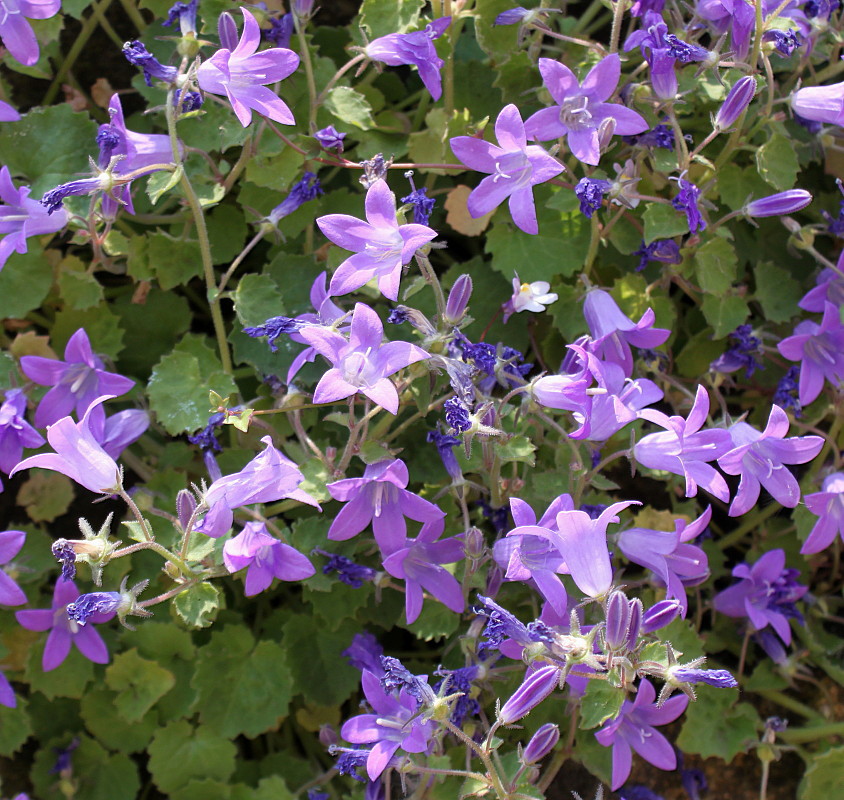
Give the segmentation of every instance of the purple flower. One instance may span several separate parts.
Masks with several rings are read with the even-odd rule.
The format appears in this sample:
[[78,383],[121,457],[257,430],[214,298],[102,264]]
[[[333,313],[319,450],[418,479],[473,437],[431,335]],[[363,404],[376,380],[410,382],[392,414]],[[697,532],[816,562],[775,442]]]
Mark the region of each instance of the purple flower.
[[316,547],[311,553],[317,553],[328,558],[328,562],[322,567],[322,572],[327,575],[337,571],[338,580],[354,588],[360,588],[364,581],[373,581],[378,574],[374,569],[354,562],[344,556],[327,552]]
[[120,489],[122,482],[121,470],[112,457],[108,455],[97,441],[92,431],[92,415],[103,410],[99,407],[111,396],[105,396],[96,399],[88,408],[79,423],[74,423],[71,417],[67,416],[47,428],[47,440],[55,452],[35,455],[23,460],[10,472],[10,476],[22,470],[37,467],[60,472],[91,491],[109,495]]
[[679,245],[673,240],[656,240],[646,246],[643,240],[639,249],[632,254],[640,257],[640,261],[636,269],[637,273],[643,271],[649,262],[654,261],[670,264],[681,264],[682,258]]
[[612,746],[612,789],[617,790],[628,778],[632,765],[632,749],[656,768],[670,771],[676,768],[676,755],[670,743],[654,726],[664,725],[674,721],[684,712],[689,700],[684,694],[668,699],[660,708],[655,705],[656,693],[649,680],[641,680],[634,701],[625,700],[617,717],[606,722],[595,735],[599,743],[605,747]]
[[797,570],[785,568],[785,552],[781,549],[775,549],[764,554],[752,567],[747,564],[740,564],[733,569],[732,575],[742,580],[715,596],[713,603],[716,610],[728,616],[736,618],[747,617],[755,631],[760,631],[770,625],[787,646],[791,641],[791,631],[787,617],[800,616],[793,604],[807,592],[807,587],[796,583]]
[[239,472],[219,478],[210,485],[203,496],[204,503],[209,507],[202,521],[195,529],[216,539],[228,531],[234,519],[233,510],[254,503],[271,503],[288,497],[319,509],[319,504],[305,490],[297,488],[305,478],[294,463],[279,450],[274,447],[272,437],[266,435],[262,440],[266,448],[263,453],[259,453]]
[[480,712],[480,705],[477,699],[472,697],[473,687],[473,681],[487,674],[485,665],[478,664],[451,670],[440,666],[434,673],[444,678],[433,687],[434,692],[439,696],[461,694],[452,701],[450,717],[453,724],[461,728],[467,716],[478,716]]
[[396,33],[377,38],[368,44],[364,51],[368,58],[392,66],[415,65],[424,84],[434,101],[439,100],[442,93],[440,70],[444,63],[438,56],[433,41],[440,37],[451,24],[451,17],[441,17],[428,24],[424,30],[405,34]]
[[559,727],[555,724],[551,723],[545,723],[536,731],[525,748],[521,758],[521,763],[528,766],[537,763],[550,754],[560,739]]
[[390,300],[397,301],[402,267],[410,261],[417,250],[436,237],[437,232],[424,225],[414,224],[399,225],[396,215],[396,200],[385,181],[379,179],[371,185],[366,194],[365,203],[366,222],[346,214],[332,214],[317,218],[317,224],[322,232],[332,243],[356,253],[339,265],[331,280],[329,291],[332,296],[348,294],[377,277],[379,290]]
[[689,684],[699,684],[701,683],[719,688],[735,688],[739,685],[732,674],[726,670],[716,669],[699,669],[680,666],[669,668],[670,677],[679,682]]
[[[0,564],[7,564],[14,559],[24,545],[26,533],[22,531],[12,530],[0,532]],[[0,569],[0,605],[9,606],[23,605],[26,601],[26,597],[15,581]]]
[[408,624],[415,622],[421,612],[423,603],[423,589],[457,614],[464,610],[464,598],[460,584],[452,574],[440,565],[461,562],[464,557],[464,544],[462,536],[436,541],[443,531],[440,519],[433,524],[424,525],[415,540],[407,540],[403,546],[386,557],[383,562],[385,570],[393,576],[405,580],[406,619]]
[[445,420],[450,429],[458,433],[462,433],[469,430],[472,426],[469,410],[459,398],[453,397],[446,401],[443,406]]
[[791,106],[794,112],[803,119],[813,121],[841,126],[844,125],[844,82],[830,85],[806,87],[798,90],[791,96]]
[[[101,664],[108,663],[109,657],[105,643],[93,626],[82,626],[68,617],[67,606],[77,600],[80,594],[74,582],[60,579],[56,582],[51,609],[25,610],[16,612],[16,619],[22,627],[34,631],[50,631],[45,646],[42,661],[42,667],[45,672],[56,668],[63,662],[69,653],[73,643],[86,659]],[[114,617],[113,613],[95,613],[90,620],[95,623],[105,622]]]
[[[269,17],[270,30],[262,30],[263,37],[277,48],[288,49],[295,26],[294,19],[292,13],[287,13],[278,18]],[[234,42],[236,47],[237,38],[235,26]],[[227,44],[223,42],[221,37],[221,43],[224,47],[229,48]]]
[[[844,306],[844,275],[830,268],[826,268],[821,271],[816,279],[816,286],[812,289],[799,301],[798,305],[805,310],[814,312],[823,313],[828,302],[840,308]],[[838,266],[840,270],[844,266],[844,255],[843,253]]]
[[412,171],[405,173],[411,185],[412,192],[405,197],[401,198],[401,203],[411,205],[413,209],[413,213],[414,223],[425,226],[428,225],[430,216],[436,204],[436,200],[427,196],[427,186],[417,189],[413,180]]
[[637,442],[633,450],[636,461],[648,468],[667,471],[685,478],[686,486],[685,497],[695,497],[699,486],[725,502],[729,500],[730,492],[723,477],[709,464],[732,449],[732,440],[728,431],[724,429],[712,429],[701,431],[708,417],[710,404],[708,395],[704,387],[698,386],[694,403],[686,420],[679,416],[668,416],[661,412],[649,409],[642,410],[638,415],[665,428],[665,432],[647,435]]
[[12,252],[27,253],[27,238],[31,236],[56,233],[64,228],[67,223],[67,214],[62,208],[58,214],[53,215],[38,201],[29,198],[30,188],[23,186],[16,190],[7,166],[3,166],[0,170],[0,234],[6,234],[0,241],[0,271],[2,269]]
[[266,590],[275,578],[286,581],[300,581],[312,576],[315,570],[310,561],[302,554],[289,545],[285,544],[268,533],[264,524],[259,522],[247,522],[239,534],[225,543],[223,550],[223,562],[231,574],[246,568],[245,595],[252,596]]
[[591,219],[595,211],[600,210],[603,202],[603,196],[609,192],[610,188],[610,182],[603,180],[597,180],[583,177],[575,187],[574,191],[580,202],[580,210],[587,218]]
[[347,134],[339,132],[335,129],[333,124],[317,131],[313,135],[322,148],[328,151],[333,151],[339,154],[343,152],[344,145],[343,141]]
[[539,68],[545,86],[557,105],[537,112],[525,122],[525,131],[530,138],[545,141],[566,136],[569,149],[576,158],[585,164],[598,165],[605,138],[614,134],[629,135],[640,133],[648,129],[647,121],[636,112],[622,105],[606,102],[615,91],[621,74],[621,61],[616,53],[605,57],[592,68],[581,85],[573,72],[561,62],[546,58],[539,58]]
[[528,672],[523,682],[514,693],[502,706],[497,718],[505,725],[511,725],[528,714],[555,690],[560,685],[563,669],[555,664],[541,666],[534,670]]
[[746,377],[750,378],[757,369],[765,369],[756,356],[762,354],[762,343],[760,339],[752,334],[752,327],[749,323],[740,326],[733,332],[728,337],[731,344],[730,348],[710,364],[710,369],[722,373],[731,373],[744,368]]
[[333,402],[361,393],[392,414],[397,414],[399,406],[399,395],[389,376],[411,364],[428,358],[428,353],[418,346],[402,341],[395,341],[382,345],[383,325],[374,310],[359,302],[353,311],[349,341],[336,331],[310,325],[298,334],[333,365],[321,378],[314,392],[314,402],[318,404]]
[[20,462],[24,448],[37,448],[44,444],[44,438],[24,419],[27,403],[26,395],[22,389],[10,389],[6,391],[4,401],[0,407],[0,471],[8,474]]
[[140,41],[134,40],[125,43],[123,47],[123,54],[130,63],[142,69],[146,85],[151,87],[153,77],[167,84],[174,84],[178,71],[176,67],[162,65],[147,49]]
[[788,31],[776,30],[770,30],[765,32],[762,38],[763,42],[772,42],[775,50],[781,57],[786,58],[791,56],[795,50],[799,48],[802,44],[801,39],[794,30],[790,29]]
[[[0,122],[12,122],[21,120],[21,116],[15,108],[5,101],[0,101]],[[0,673],[0,677],[2,677],[2,673]]]
[[800,500],[800,488],[794,476],[786,469],[785,465],[806,463],[818,455],[823,445],[823,438],[818,436],[793,437],[785,438],[789,428],[789,421],[785,412],[779,406],[773,405],[766,428],[761,433],[744,421],[734,423],[729,430],[735,448],[717,459],[722,470],[732,475],[741,475],[739,489],[729,509],[729,516],[740,516],[756,505],[762,485],[782,506],[794,508]]
[[462,440],[454,436],[437,431],[428,431],[426,440],[436,446],[444,466],[446,470],[453,482],[462,482],[462,471],[453,449],[461,444]]
[[245,127],[251,123],[253,110],[277,122],[294,125],[294,118],[288,106],[266,85],[285,79],[297,69],[300,57],[292,51],[284,48],[274,48],[258,53],[257,49],[260,43],[260,29],[254,16],[244,8],[240,8],[244,17],[243,33],[235,50],[220,49],[197,69],[197,81],[203,91],[227,97],[240,123]]
[[434,723],[417,715],[418,701],[403,689],[397,696],[385,692],[377,675],[364,670],[362,677],[362,684],[367,701],[375,713],[358,715],[346,721],[341,728],[341,737],[354,744],[374,744],[366,758],[366,773],[372,781],[380,776],[393,756],[400,748],[409,753],[421,753],[427,751],[434,729]]
[[622,138],[626,144],[642,147],[649,147],[662,148],[673,152],[675,145],[675,134],[672,128],[665,124],[658,124],[653,129],[642,134]]
[[668,28],[662,17],[661,8],[658,10],[645,10],[641,29],[634,32],[626,39],[623,50],[628,52],[638,46],[649,66],[652,87],[658,98],[664,100],[673,100],[676,96],[678,88],[675,66],[676,59],[667,40]]
[[797,325],[793,335],[782,340],[777,346],[780,353],[789,360],[801,362],[799,389],[799,400],[801,405],[805,406],[814,401],[821,393],[826,378],[833,386],[838,386],[844,378],[844,327],[841,323],[839,309],[831,303],[826,302],[821,325],[807,319]]
[[794,213],[808,206],[812,201],[812,196],[808,191],[800,189],[792,189],[746,203],[743,212],[749,217],[755,218],[777,216]]
[[751,76],[744,76],[735,82],[715,116],[714,126],[717,131],[725,131],[733,126],[752,101],[757,88],[755,78]]
[[366,631],[354,635],[350,646],[340,654],[345,657],[350,665],[362,672],[366,670],[378,677],[383,673],[383,667],[380,659],[383,654],[383,649],[373,634]]
[[384,555],[389,555],[406,546],[406,518],[420,522],[428,528],[428,534],[435,533],[434,540],[443,532],[445,513],[437,506],[406,489],[409,479],[407,467],[399,458],[367,465],[363,477],[343,479],[326,485],[333,499],[347,503],[334,519],[328,531],[328,538],[337,541],[346,540],[361,532],[371,523],[376,541]]
[[47,19],[53,17],[60,10],[61,0],[3,0],[2,7],[2,19],[0,19],[0,38],[13,57],[23,65],[32,66],[38,61],[40,53],[37,39],[27,19]]
[[755,12],[753,4],[744,0],[696,0],[696,12],[702,18],[711,22],[716,32],[720,34],[729,30],[731,35],[731,49],[735,51],[735,57],[740,60],[744,60],[748,57],[750,41],[755,27]]
[[779,381],[773,396],[773,403],[785,409],[792,409],[795,417],[798,418],[802,417],[802,407],[797,398],[799,388],[798,384],[800,372],[800,366],[796,365],[791,367]]
[[[123,395],[135,385],[134,381],[119,374],[107,372],[103,361],[93,353],[86,331],[81,327],[68,340],[64,354],[64,361],[37,356],[23,356],[20,363],[22,371],[31,380],[40,385],[52,387],[43,397],[35,413],[35,426],[40,427],[48,426],[67,416],[75,409],[77,415],[83,415],[91,408],[97,398],[107,395],[111,397]],[[105,416],[104,410],[97,405],[92,413],[102,423]]]
[[172,26],[178,23],[181,35],[185,36],[191,33],[196,34],[196,17],[198,4],[198,0],[189,0],[189,2],[177,2],[169,9],[167,20],[162,23],[163,26]]
[[114,459],[118,459],[124,449],[139,439],[149,426],[150,422],[149,415],[145,411],[138,409],[128,409],[105,418],[101,425],[98,417],[91,417],[91,431],[95,439],[102,447],[105,452]]
[[803,544],[800,552],[805,555],[820,552],[829,546],[835,540],[836,532],[844,539],[844,473],[836,472],[825,478],[822,485],[822,491],[804,496],[804,500],[807,508],[819,518]]
[[532,186],[548,181],[562,172],[565,168],[541,147],[527,144],[526,129],[517,106],[510,104],[500,112],[495,123],[497,146],[471,136],[460,136],[451,139],[451,148],[459,160],[472,170],[489,174],[470,194],[467,201],[468,210],[473,218],[479,218],[491,212],[507,198],[514,223],[524,232],[534,234],[539,233]]
[[698,200],[701,190],[691,182],[687,181],[682,177],[677,178],[678,184],[680,190],[678,195],[672,201],[672,206],[677,210],[685,213],[688,221],[689,229],[692,234],[706,229],[707,225],[700,213],[698,206]]
[[298,182],[294,184],[286,198],[270,212],[265,221],[275,227],[282,218],[291,214],[306,202],[314,199],[323,193],[319,180],[314,173],[306,171]]
[[674,34],[668,33],[663,36],[671,55],[682,64],[686,64],[696,62],[708,62],[712,57],[712,53],[702,46],[695,44],[690,44],[681,40]]

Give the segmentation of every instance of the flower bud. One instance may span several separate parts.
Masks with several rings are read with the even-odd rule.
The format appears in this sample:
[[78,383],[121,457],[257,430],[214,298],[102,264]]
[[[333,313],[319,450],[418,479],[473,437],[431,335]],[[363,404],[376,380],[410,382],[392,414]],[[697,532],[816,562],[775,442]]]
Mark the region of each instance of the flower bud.
[[644,633],[651,633],[664,627],[669,624],[679,615],[681,608],[679,603],[675,600],[664,600],[655,604],[644,613],[642,621],[641,630]]
[[218,22],[218,31],[221,47],[231,51],[235,50],[239,41],[239,37],[236,23],[231,13],[227,12],[223,12],[220,16]]
[[808,191],[801,189],[792,189],[749,202],[744,206],[743,211],[745,215],[756,218],[761,217],[780,216],[796,212],[808,206],[812,201],[813,197]]
[[744,76],[737,81],[730,90],[725,100],[716,115],[714,124],[716,129],[720,132],[732,127],[751,102],[756,92],[756,82],[752,76]]
[[464,545],[466,556],[471,559],[476,560],[480,559],[483,555],[485,551],[485,542],[483,534],[478,528],[473,526],[465,533]]
[[191,518],[196,508],[197,504],[195,496],[188,490],[183,489],[177,493],[176,504],[177,516],[183,531],[187,530]]
[[326,723],[320,726],[318,737],[321,744],[326,748],[330,746],[338,744],[339,738],[337,732],[332,725]]
[[522,755],[521,760],[524,765],[529,766],[539,762],[551,752],[559,740],[560,734],[558,726],[551,723],[546,723],[538,729],[529,742]]
[[628,626],[627,638],[625,644],[627,650],[632,651],[636,649],[640,632],[642,627],[643,607],[641,600],[637,599],[630,601],[630,616]]
[[507,725],[514,723],[528,714],[547,697],[548,697],[558,684],[562,671],[559,667],[552,665],[547,665],[532,672],[504,705],[501,709],[498,716],[501,723]]
[[622,590],[615,590],[610,596],[606,608],[606,614],[605,641],[610,651],[617,651],[623,649],[625,645],[629,628],[630,614],[630,603]]
[[313,14],[313,10],[314,0],[293,0],[291,10],[297,23],[300,25],[306,24],[310,19]]
[[473,288],[473,284],[471,278],[468,274],[463,274],[458,277],[453,286],[449,294],[446,306],[445,315],[446,320],[449,324],[456,325],[463,319]]

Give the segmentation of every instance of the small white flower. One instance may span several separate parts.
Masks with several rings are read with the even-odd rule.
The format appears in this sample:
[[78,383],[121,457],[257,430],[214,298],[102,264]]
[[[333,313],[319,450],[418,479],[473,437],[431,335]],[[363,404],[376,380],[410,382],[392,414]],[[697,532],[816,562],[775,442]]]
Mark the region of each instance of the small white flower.
[[559,295],[549,292],[550,284],[546,281],[538,281],[530,283],[522,283],[517,274],[513,281],[514,294],[505,305],[505,321],[511,314],[526,311],[539,312],[544,311],[546,306],[556,301]]

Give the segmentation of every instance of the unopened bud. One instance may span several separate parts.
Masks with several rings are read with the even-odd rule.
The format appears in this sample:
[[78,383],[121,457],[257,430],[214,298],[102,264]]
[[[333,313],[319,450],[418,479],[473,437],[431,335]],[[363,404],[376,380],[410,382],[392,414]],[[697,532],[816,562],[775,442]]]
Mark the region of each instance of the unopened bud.
[[751,102],[756,92],[756,80],[751,76],[744,76],[737,81],[730,90],[725,100],[716,115],[714,123],[717,131],[723,131],[732,127]]
[[239,40],[237,25],[231,13],[227,12],[220,13],[218,24],[218,31],[221,47],[231,51],[235,50],[238,44]]
[[465,552],[467,557],[473,560],[478,560],[483,556],[485,549],[485,543],[483,534],[478,528],[472,527],[466,532],[464,542]]
[[462,274],[456,280],[449,294],[446,306],[445,315],[446,320],[449,324],[456,325],[463,319],[470,297],[472,293],[473,285],[471,278],[468,274]]
[[664,600],[657,603],[646,611],[643,616],[641,628],[643,633],[650,633],[660,629],[671,623],[680,613],[681,608],[678,602],[674,600]]
[[177,493],[176,504],[177,515],[181,529],[186,532],[197,505],[196,499],[192,492],[183,489]]
[[608,117],[600,122],[597,131],[599,146],[600,150],[603,151],[607,149],[610,145],[616,129],[616,120],[612,117]]
[[516,691],[507,701],[501,709],[498,716],[501,723],[508,726],[525,716],[551,694],[558,684],[562,671],[559,667],[552,665],[546,665],[536,670],[530,674]]
[[538,729],[529,742],[522,755],[521,760],[524,765],[528,766],[537,763],[547,756],[553,749],[559,741],[560,735],[559,729],[557,725],[550,723],[546,723]]
[[327,748],[338,743],[339,739],[337,732],[331,724],[324,724],[320,726],[318,737],[321,744]]
[[808,206],[812,201],[812,194],[802,189],[792,189],[754,200],[746,204],[743,209],[744,214],[750,217],[761,217],[780,216],[796,212]]

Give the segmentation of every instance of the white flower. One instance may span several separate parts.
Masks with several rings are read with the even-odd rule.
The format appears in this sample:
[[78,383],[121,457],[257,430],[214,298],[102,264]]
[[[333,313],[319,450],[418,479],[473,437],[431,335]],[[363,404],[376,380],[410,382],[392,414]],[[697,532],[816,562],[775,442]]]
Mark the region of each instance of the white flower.
[[538,281],[530,283],[521,283],[517,273],[513,280],[514,295],[504,305],[505,321],[514,313],[525,311],[539,312],[544,311],[546,306],[556,301],[559,296],[555,293],[549,292],[550,284],[546,281]]

